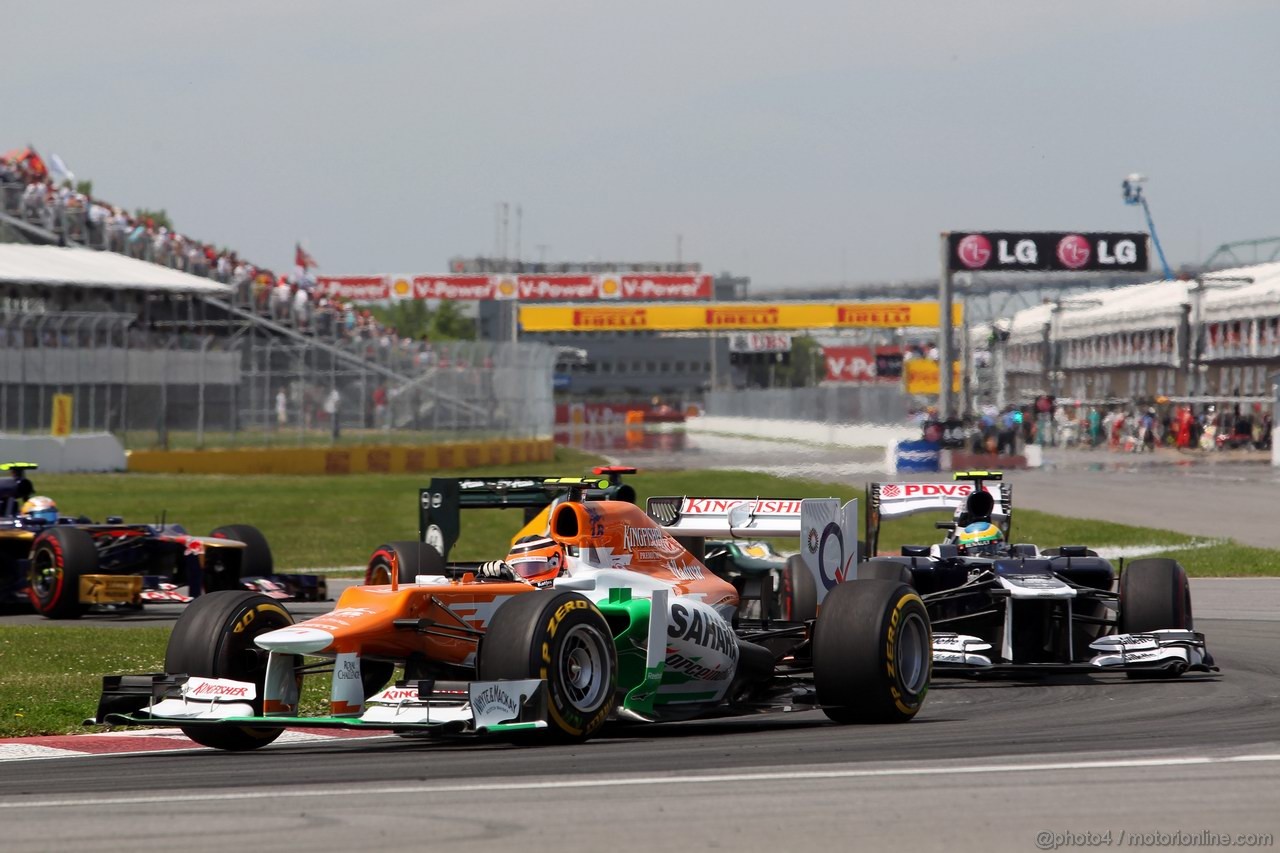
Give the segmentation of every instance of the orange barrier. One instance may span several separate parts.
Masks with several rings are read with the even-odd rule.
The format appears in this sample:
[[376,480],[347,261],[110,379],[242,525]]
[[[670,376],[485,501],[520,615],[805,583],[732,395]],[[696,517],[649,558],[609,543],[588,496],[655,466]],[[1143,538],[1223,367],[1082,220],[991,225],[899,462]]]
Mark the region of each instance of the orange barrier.
[[153,450],[131,451],[127,454],[127,471],[147,473],[230,474],[295,474],[299,475],[383,473],[395,474],[427,472],[552,461],[554,457],[554,439],[511,439],[412,446],[362,446],[319,448],[272,448],[205,450]]

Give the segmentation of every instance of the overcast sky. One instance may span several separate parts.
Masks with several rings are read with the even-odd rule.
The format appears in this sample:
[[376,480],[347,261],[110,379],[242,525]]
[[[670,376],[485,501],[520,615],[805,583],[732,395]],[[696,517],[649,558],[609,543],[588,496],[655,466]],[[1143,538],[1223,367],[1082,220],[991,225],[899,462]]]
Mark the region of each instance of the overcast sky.
[[166,208],[182,232],[234,248],[258,264],[287,268],[300,238],[327,272],[441,272],[452,255],[495,252],[495,204],[511,204],[508,253],[516,253],[515,205],[522,206],[521,256],[551,260],[675,260],[679,234],[684,259],[747,276],[763,287],[931,277],[938,271],[937,232],[946,229],[1142,229],[1141,211],[1121,203],[1120,180],[1131,171],[1144,172],[1155,222],[1172,264],[1197,261],[1223,241],[1278,235],[1280,176],[1280,3],[1260,2],[852,2],[497,0],[493,2],[119,3],[8,4],[5,14],[6,81],[0,115],[0,150],[28,143],[57,155],[100,196],[123,206]]

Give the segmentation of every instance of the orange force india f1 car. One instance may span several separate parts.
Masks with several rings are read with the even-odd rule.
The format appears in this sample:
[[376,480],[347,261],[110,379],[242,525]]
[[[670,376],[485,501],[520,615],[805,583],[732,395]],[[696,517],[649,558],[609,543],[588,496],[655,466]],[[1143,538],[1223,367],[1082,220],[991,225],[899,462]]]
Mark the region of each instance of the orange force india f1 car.
[[[585,740],[612,719],[637,722],[818,709],[837,722],[903,722],[915,717],[925,698],[931,672],[931,638],[927,613],[917,593],[897,580],[844,580],[856,559],[856,501],[841,506],[837,499],[651,498],[647,511],[626,500],[591,499],[609,487],[609,480],[566,478],[544,484],[558,493],[540,536],[521,535],[505,561],[476,566],[438,564],[440,571],[402,584],[394,565],[385,584],[353,586],[342,594],[334,611],[296,624],[282,604],[247,591],[208,594],[188,607],[171,635],[164,674],[106,677],[97,719],[108,724],[177,726],[198,743],[231,751],[263,747],[288,727],[334,727],[448,734],[536,731],[554,740]],[[709,572],[688,548],[705,537],[796,537],[818,593],[818,616],[805,622],[741,619],[735,587]],[[312,716],[299,712],[300,683],[305,675],[330,674],[328,714]],[[403,667],[404,679],[384,688],[396,667]]]

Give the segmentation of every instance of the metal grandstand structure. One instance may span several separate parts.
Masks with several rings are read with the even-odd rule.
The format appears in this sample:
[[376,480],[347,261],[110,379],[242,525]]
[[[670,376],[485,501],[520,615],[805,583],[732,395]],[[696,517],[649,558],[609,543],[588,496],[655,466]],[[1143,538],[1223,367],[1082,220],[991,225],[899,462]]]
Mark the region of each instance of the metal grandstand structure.
[[134,447],[192,447],[365,442],[400,443],[487,437],[538,437],[551,435],[554,412],[551,393],[555,348],[531,343],[407,342],[388,335],[332,338],[305,332],[233,304],[229,286],[112,253],[77,248],[0,244],[0,433],[48,432],[52,419],[50,402],[54,394],[74,394],[73,428],[78,431],[111,431]]

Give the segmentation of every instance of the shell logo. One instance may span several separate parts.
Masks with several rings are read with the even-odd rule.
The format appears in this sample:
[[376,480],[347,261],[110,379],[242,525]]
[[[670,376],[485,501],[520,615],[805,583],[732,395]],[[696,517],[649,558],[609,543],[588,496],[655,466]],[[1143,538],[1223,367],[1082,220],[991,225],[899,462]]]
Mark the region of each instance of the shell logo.
[[409,281],[404,278],[397,278],[393,284],[393,293],[398,298],[406,298],[412,293],[412,287]]
[[509,278],[502,278],[498,280],[497,286],[498,292],[501,297],[508,298],[514,296],[516,291],[516,286],[514,281]]
[[608,297],[617,296],[620,290],[620,285],[618,280],[613,277],[606,277],[602,279],[600,287],[602,295]]

